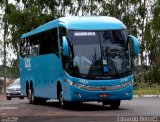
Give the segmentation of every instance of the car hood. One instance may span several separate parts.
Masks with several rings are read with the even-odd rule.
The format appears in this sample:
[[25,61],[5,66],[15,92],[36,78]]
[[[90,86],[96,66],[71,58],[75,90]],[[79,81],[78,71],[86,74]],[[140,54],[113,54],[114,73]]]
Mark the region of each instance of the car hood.
[[6,88],[8,89],[20,89],[20,85],[12,85],[8,87]]

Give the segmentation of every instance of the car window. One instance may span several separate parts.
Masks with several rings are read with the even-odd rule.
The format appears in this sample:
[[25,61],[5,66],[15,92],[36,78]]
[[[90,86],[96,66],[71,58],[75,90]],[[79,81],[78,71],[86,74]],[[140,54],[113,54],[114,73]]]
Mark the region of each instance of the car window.
[[20,79],[19,78],[15,80],[13,84],[14,85],[20,85]]

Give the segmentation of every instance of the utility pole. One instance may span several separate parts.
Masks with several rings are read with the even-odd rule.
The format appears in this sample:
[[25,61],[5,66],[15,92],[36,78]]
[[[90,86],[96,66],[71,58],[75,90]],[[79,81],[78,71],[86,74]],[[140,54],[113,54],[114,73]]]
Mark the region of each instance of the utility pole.
[[3,1],[6,2],[4,4],[5,8],[4,19],[3,18],[4,24],[4,32],[3,39],[4,43],[3,47],[4,57],[3,68],[4,66],[4,85],[3,83],[4,90],[4,94],[6,91],[6,75],[7,77],[6,72],[7,74],[6,67],[6,54],[7,56],[6,47],[6,39],[8,31],[8,27],[6,18],[7,14],[8,4],[8,0]]

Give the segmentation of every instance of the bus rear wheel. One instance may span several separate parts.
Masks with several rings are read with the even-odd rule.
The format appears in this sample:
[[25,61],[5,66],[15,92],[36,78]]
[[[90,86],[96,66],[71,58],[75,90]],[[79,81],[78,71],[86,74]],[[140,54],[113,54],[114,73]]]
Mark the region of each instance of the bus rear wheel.
[[32,93],[31,89],[29,89],[28,94],[28,99],[30,104],[32,104],[32,100],[33,102],[32,97]]
[[32,104],[37,104],[37,99],[34,95],[34,88],[32,87],[29,91],[29,98],[28,96],[29,100],[29,103]]

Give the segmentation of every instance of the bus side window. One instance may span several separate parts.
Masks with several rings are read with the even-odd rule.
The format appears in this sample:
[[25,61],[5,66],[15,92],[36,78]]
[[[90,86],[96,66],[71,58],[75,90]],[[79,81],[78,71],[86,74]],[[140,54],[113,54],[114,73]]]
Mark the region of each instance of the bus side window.
[[44,54],[44,50],[43,47],[44,49],[43,43],[44,37],[44,33],[40,33],[38,37],[40,40],[40,47],[39,54],[42,55]]
[[57,30],[56,29],[53,29],[49,30],[43,33],[41,33],[40,40],[40,55],[48,54],[52,53],[56,53],[54,54],[58,55],[58,45]]
[[38,35],[34,35],[32,39],[30,41],[30,54],[31,56],[35,56],[39,55],[39,41],[38,37],[37,39]]
[[20,43],[20,55],[23,59],[25,56],[25,48],[24,43],[25,45],[25,39],[22,39]]
[[49,30],[45,32],[37,34],[33,36],[31,36],[22,40],[20,46],[21,47],[20,54],[22,58],[26,57],[30,57],[33,56],[49,54],[54,53],[58,56],[59,55],[58,46],[58,38],[57,29],[52,29],[50,30]]
[[59,55],[58,48],[58,38],[57,34],[58,36],[57,29],[54,29],[52,32],[53,35],[55,35],[51,37],[53,38],[51,39],[53,47],[52,50],[53,48],[53,53],[56,53],[54,54]]
[[28,40],[27,37],[24,45],[25,52],[24,50],[24,56],[27,57],[28,57],[28,51],[27,47],[28,43],[27,45],[28,41]]

